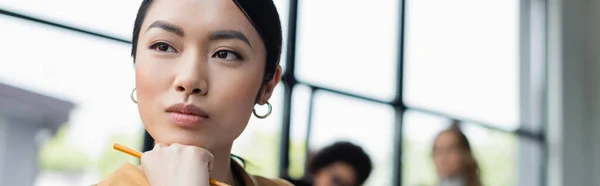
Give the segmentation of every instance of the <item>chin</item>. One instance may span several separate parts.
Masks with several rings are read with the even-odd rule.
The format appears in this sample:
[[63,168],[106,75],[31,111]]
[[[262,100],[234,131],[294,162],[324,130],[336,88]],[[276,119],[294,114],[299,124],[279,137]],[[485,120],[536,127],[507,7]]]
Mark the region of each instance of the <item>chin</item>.
[[196,146],[201,147],[207,149],[213,149],[214,147],[215,141],[213,137],[209,137],[205,134],[197,133],[199,132],[179,131],[174,132],[169,132],[168,134],[164,134],[160,135],[153,136],[156,142],[165,145],[169,145],[175,143],[192,146]]

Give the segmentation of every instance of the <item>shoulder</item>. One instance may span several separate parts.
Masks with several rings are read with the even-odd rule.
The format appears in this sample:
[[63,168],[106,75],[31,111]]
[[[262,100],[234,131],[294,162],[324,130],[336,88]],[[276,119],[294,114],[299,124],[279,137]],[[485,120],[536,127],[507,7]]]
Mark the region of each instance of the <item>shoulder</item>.
[[232,168],[235,174],[237,173],[246,185],[253,186],[294,186],[294,185],[287,181],[282,179],[272,179],[260,176],[257,176],[248,174],[240,164],[234,162],[233,164],[232,162]]
[[99,186],[148,186],[150,185],[147,180],[145,176],[140,169],[133,165],[129,163],[125,163],[119,168],[104,180],[96,185]]
[[282,179],[272,179],[259,176],[252,176],[256,182],[256,185],[259,186],[294,186],[294,185],[287,181]]

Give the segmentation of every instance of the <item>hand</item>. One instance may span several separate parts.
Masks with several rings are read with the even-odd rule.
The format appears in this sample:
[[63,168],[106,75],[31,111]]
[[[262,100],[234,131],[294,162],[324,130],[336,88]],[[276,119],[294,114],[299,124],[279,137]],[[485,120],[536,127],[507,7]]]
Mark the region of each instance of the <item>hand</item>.
[[213,155],[208,150],[194,146],[189,146],[178,144],[172,144],[168,146],[156,144],[153,150],[143,153],[141,160],[142,169],[147,178],[148,182],[153,186],[209,186],[209,176],[212,169],[212,163],[214,159]]

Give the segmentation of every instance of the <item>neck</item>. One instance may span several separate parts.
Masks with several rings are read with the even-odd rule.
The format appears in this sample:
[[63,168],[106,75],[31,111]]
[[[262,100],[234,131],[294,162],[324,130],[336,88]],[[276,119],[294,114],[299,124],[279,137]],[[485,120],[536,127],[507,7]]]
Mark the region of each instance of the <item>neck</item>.
[[214,150],[210,152],[212,153],[214,157],[213,168],[210,177],[221,182],[224,182],[230,185],[235,185],[235,180],[232,172],[231,165],[231,146],[221,149],[214,149]]

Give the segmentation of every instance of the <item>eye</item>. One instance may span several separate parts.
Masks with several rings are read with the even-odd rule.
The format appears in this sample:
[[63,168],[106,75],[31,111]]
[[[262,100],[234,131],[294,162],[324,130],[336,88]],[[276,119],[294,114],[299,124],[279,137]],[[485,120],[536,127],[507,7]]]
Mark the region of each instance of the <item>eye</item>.
[[226,60],[243,60],[243,59],[240,54],[237,53],[233,51],[229,50],[220,50],[218,51],[211,56],[214,58],[218,58]]
[[164,42],[158,42],[151,45],[150,48],[151,49],[161,52],[175,53],[179,53],[178,52],[175,48],[168,44]]

